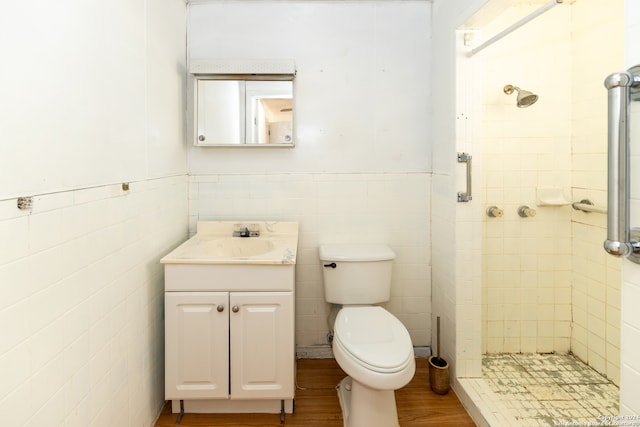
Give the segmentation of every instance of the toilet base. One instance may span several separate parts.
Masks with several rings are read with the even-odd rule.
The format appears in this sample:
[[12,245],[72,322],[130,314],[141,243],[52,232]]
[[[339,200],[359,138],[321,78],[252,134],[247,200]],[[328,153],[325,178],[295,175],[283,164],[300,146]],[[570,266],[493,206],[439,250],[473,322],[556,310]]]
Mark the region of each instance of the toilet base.
[[370,388],[354,380],[350,377],[345,377],[336,387],[344,421],[344,427],[399,427],[395,397],[394,390],[378,390]]

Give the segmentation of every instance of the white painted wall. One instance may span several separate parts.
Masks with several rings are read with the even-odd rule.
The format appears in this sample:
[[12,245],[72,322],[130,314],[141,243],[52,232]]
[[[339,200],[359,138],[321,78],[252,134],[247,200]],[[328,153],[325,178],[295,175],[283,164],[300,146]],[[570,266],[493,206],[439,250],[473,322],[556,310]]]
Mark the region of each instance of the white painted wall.
[[295,82],[295,148],[189,148],[190,188],[190,230],[194,232],[197,219],[261,219],[299,221],[301,230],[297,271],[297,344],[299,348],[326,345],[327,313],[317,249],[321,243],[364,242],[388,243],[398,255],[394,265],[392,300],[385,306],[403,321],[410,331],[414,345],[430,345],[430,222],[431,153],[429,108],[430,100],[430,3],[426,1],[395,2],[373,1],[315,2],[301,1],[245,1],[196,3],[189,7],[189,54],[191,59],[260,58],[294,59],[297,71]]
[[2,6],[0,47],[4,65],[0,72],[0,85],[3,101],[0,105],[2,140],[0,160],[0,199],[76,188],[185,172],[184,147],[174,142],[183,139],[185,102],[183,83],[185,68],[183,58],[176,57],[175,52],[184,49],[184,24],[179,16],[165,9],[181,3],[177,0],[150,4],[143,0],[86,3],[76,0],[52,3],[41,0],[27,3],[13,1]]
[[[187,237],[187,203],[186,148],[184,139],[186,6],[182,0],[38,1],[4,2],[0,8],[0,49],[3,65],[0,69],[0,271],[0,324],[3,332],[0,347],[0,403],[4,426],[151,426],[164,401],[163,372],[163,271],[158,259]],[[34,195],[33,210],[18,211],[16,197]],[[130,182],[129,192],[122,189],[122,182]]]
[[297,71],[295,82],[295,149],[240,150],[191,147],[189,169],[193,175],[215,173],[370,173],[424,172],[430,170],[429,117],[429,101],[430,4],[425,1],[395,2],[371,1],[316,2],[300,1],[241,1],[194,4],[189,7],[189,59],[234,59],[257,58],[294,59]]

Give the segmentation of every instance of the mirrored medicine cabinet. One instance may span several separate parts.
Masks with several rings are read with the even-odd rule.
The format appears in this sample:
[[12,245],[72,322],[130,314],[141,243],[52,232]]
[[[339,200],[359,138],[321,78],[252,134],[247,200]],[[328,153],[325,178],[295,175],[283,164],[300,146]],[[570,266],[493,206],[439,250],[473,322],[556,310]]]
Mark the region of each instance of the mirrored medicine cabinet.
[[252,74],[250,75],[196,75],[194,82],[194,98],[195,120],[194,132],[195,144],[199,146],[249,147],[290,147],[294,146],[293,131],[293,74],[277,75],[266,75]]

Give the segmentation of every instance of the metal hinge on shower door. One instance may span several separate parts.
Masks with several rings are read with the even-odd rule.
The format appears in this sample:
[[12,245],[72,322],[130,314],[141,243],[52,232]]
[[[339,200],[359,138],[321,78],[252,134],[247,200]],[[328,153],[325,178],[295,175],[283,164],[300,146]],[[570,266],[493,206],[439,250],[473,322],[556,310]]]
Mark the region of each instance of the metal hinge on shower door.
[[458,163],[466,163],[466,192],[457,192],[457,202],[468,202],[472,200],[472,156],[468,153],[462,152],[457,154],[457,159]]

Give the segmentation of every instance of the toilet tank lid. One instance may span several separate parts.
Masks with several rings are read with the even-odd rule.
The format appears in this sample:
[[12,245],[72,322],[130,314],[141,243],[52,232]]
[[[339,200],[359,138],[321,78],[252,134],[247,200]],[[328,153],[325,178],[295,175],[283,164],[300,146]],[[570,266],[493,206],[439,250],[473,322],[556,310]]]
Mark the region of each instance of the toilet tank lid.
[[365,261],[381,261],[394,260],[395,254],[387,245],[379,244],[326,244],[319,247],[319,256],[322,261],[348,261],[352,262]]

